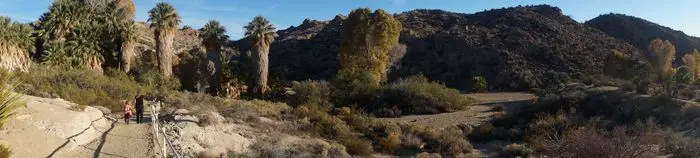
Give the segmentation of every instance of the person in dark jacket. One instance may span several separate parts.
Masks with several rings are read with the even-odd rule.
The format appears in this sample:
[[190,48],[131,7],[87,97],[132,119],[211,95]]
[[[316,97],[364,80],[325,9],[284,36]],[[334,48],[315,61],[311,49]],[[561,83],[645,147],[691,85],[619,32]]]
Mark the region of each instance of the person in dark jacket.
[[135,98],[136,118],[138,124],[139,122],[139,124],[143,122],[144,103],[144,96],[142,95],[137,95]]

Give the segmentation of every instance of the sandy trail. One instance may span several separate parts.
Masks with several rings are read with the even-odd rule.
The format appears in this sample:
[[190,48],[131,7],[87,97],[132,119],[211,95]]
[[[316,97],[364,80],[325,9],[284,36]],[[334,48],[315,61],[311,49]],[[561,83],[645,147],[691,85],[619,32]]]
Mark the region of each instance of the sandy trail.
[[144,123],[140,124],[136,123],[135,116],[131,119],[130,124],[126,124],[121,118],[116,122],[111,122],[111,125],[107,127],[96,129],[102,133],[102,135],[98,138],[76,150],[75,155],[79,157],[93,157],[116,158],[140,158],[153,157],[155,151],[159,151],[153,147],[155,147],[153,141],[150,112],[146,111],[144,114]]
[[492,111],[493,107],[502,105],[507,108],[515,108],[523,102],[538,98],[534,95],[529,93],[514,92],[516,93],[508,93],[500,92],[498,93],[484,93],[464,94],[475,99],[479,102],[479,103],[470,107],[467,110],[454,112],[428,115],[409,115],[396,118],[381,118],[379,119],[395,122],[401,122],[405,123],[423,125],[436,128],[443,128],[453,126],[458,124],[479,125],[489,120],[502,112],[498,111]]

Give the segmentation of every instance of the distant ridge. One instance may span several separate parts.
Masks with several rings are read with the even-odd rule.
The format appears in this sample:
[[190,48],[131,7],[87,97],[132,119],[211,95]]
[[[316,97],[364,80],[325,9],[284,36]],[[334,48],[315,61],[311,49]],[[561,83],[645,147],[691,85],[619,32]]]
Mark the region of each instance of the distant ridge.
[[[671,42],[675,45],[677,53],[677,59],[679,59],[685,54],[691,52],[695,49],[700,49],[700,38],[687,35],[681,31],[674,30],[668,27],[657,24],[637,17],[621,14],[612,13],[599,16],[586,22],[586,24],[602,31],[616,38],[629,42],[641,50],[646,50],[650,41],[656,38],[660,38]],[[676,60],[676,64],[680,64],[680,60]]]

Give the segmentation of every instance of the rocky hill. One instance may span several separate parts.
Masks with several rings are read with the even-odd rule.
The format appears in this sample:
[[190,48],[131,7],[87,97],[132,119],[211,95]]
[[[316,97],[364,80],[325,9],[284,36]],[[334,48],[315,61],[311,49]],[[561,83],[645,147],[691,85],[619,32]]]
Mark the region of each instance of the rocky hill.
[[[614,38],[592,27],[577,22],[562,13],[559,8],[546,5],[516,7],[490,10],[473,14],[456,13],[439,10],[417,10],[396,14],[396,18],[404,24],[400,39],[400,43],[406,46],[405,55],[391,71],[390,80],[411,75],[422,74],[433,80],[438,80],[451,87],[466,90],[471,89],[471,78],[475,76],[485,76],[492,90],[522,90],[538,87],[544,87],[561,83],[584,80],[589,76],[601,73],[605,56],[613,50],[624,52],[626,58],[645,64],[639,49],[625,42]],[[272,46],[270,54],[271,71],[289,80],[318,79],[331,79],[339,67],[336,60],[338,46],[342,39],[342,24],[345,18],[339,14],[333,20],[325,21],[305,20],[302,25],[278,31],[279,36]],[[249,47],[245,39],[233,43],[244,51]]]
[[[656,38],[660,38],[672,42],[676,48],[677,54],[677,59],[681,59],[684,54],[691,52],[695,49],[700,49],[700,38],[687,35],[685,33],[636,17],[620,14],[605,14],[597,17],[586,22],[587,25],[594,27],[616,38],[627,41],[642,50],[646,50],[650,41]],[[676,60],[676,64],[680,64],[681,60]]]

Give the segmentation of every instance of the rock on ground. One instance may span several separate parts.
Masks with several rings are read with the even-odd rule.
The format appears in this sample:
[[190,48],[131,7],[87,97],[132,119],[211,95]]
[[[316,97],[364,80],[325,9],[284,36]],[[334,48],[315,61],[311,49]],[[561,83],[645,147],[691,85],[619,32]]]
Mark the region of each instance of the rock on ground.
[[72,151],[81,145],[84,145],[101,136],[101,132],[95,128],[109,128],[109,121],[103,117],[102,112],[95,108],[91,107],[87,107],[84,112],[76,112],[69,109],[74,104],[61,99],[54,99],[42,98],[31,96],[22,96],[27,102],[27,107],[19,109],[16,116],[10,120],[5,124],[4,129],[0,130],[0,142],[10,145],[15,157],[46,157],[52,155],[58,157],[72,157]]

